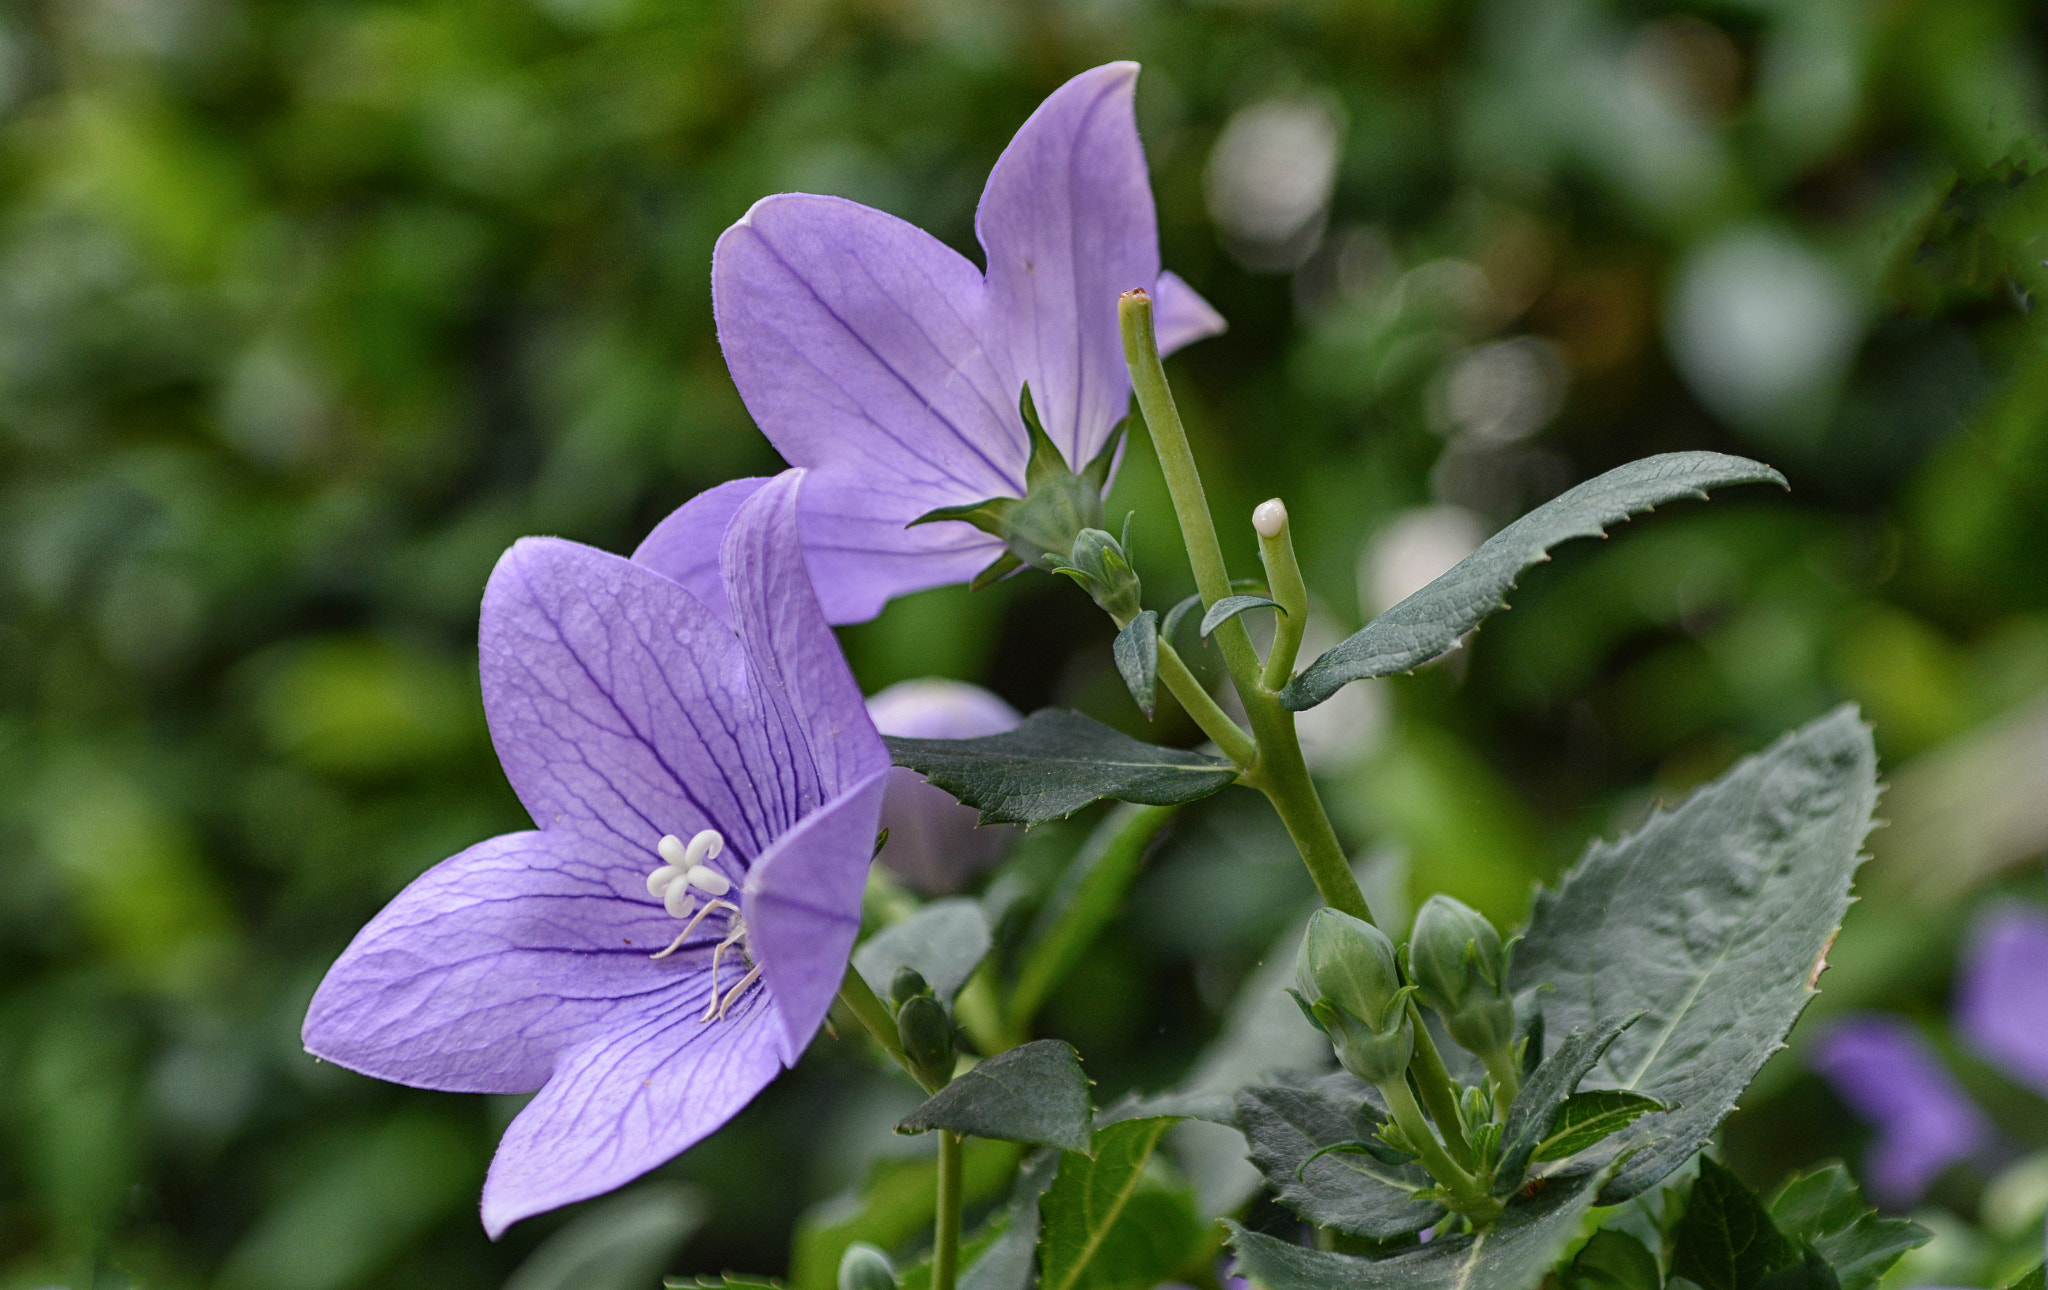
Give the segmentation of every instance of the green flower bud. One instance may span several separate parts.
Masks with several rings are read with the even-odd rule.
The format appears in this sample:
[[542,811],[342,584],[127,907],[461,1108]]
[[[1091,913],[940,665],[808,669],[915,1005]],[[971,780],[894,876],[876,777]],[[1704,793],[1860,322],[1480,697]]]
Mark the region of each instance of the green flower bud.
[[1413,1033],[1393,945],[1377,928],[1342,912],[1325,908],[1311,916],[1297,960],[1297,986],[1309,1012],[1331,1041],[1340,1065],[1358,1077],[1374,1084],[1400,1079],[1412,1055]]
[[837,1290],[896,1290],[897,1280],[891,1261],[881,1249],[863,1242],[855,1242],[846,1249],[838,1269]]
[[903,1049],[920,1081],[933,1086],[942,1085],[950,1080],[955,1064],[954,1026],[943,1005],[930,994],[919,994],[904,1001],[897,1014],[898,1030]]
[[1122,627],[1141,612],[1141,583],[1122,546],[1115,537],[1100,528],[1086,528],[1075,537],[1068,563],[1053,570],[1073,578]]
[[890,986],[890,1003],[899,1010],[911,998],[931,993],[930,988],[924,978],[913,967],[901,966],[896,973]]
[[1506,984],[1507,952],[1496,929],[1480,914],[1451,897],[1439,894],[1427,901],[1418,914],[1408,949],[1409,975],[1425,1002],[1438,1012],[1454,1040],[1474,1054],[1502,1053],[1514,1042],[1515,1012]]

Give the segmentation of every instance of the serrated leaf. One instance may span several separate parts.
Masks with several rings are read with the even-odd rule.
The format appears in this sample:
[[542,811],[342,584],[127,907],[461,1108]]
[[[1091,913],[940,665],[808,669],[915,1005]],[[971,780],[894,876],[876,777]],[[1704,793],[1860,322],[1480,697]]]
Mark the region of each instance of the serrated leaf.
[[1535,1001],[1551,1034],[1638,1012],[1645,1015],[1609,1048],[1588,1080],[1591,1085],[1639,1092],[1677,1107],[1617,1134],[1617,1143],[1634,1151],[1603,1193],[1602,1204],[1618,1203],[1656,1183],[1705,1143],[1766,1059],[1777,1050],[1809,998],[1843,913],[1876,796],[1875,757],[1868,729],[1847,706],[1778,741],[1618,843],[1595,842],[1557,888],[1539,892],[1528,930],[1514,957],[1512,987],[1517,991],[1548,983]]
[[1509,1112],[1502,1139],[1504,1145],[1496,1168],[1494,1194],[1503,1196],[1519,1188],[1538,1147],[1547,1138],[1560,1109],[1619,1036],[1638,1019],[1634,1014],[1607,1018],[1588,1028],[1574,1028],[1526,1079]]
[[1569,1158],[1627,1127],[1643,1114],[1671,1109],[1666,1104],[1640,1094],[1621,1090],[1593,1090],[1574,1093],[1560,1107],[1546,1137],[1536,1148],[1532,1159],[1539,1162]]
[[1041,1197],[1054,1181],[1060,1156],[1056,1150],[1044,1150],[1033,1154],[1020,1172],[1013,1190],[1000,1234],[969,1264],[958,1280],[959,1290],[1029,1290],[1033,1280],[1036,1247],[1039,1235]]
[[920,973],[939,999],[950,1002],[991,948],[991,930],[979,902],[964,897],[934,901],[903,921],[879,931],[855,950],[852,962],[879,997],[889,998],[892,981],[901,967],[909,967]]
[[1271,607],[1282,613],[1286,612],[1277,601],[1262,596],[1248,595],[1231,595],[1220,599],[1205,612],[1200,624],[1199,635],[1205,639],[1219,626],[1230,619],[1250,610],[1263,607]]
[[1929,1241],[1933,1233],[1908,1219],[1882,1217],[1867,1205],[1846,1168],[1837,1162],[1789,1180],[1770,1202],[1769,1210],[1776,1226],[1791,1239],[1809,1243],[1827,1259],[1843,1290],[1869,1290],[1904,1253]]
[[1073,1290],[1086,1286],[1153,1286],[1180,1262],[1202,1226],[1189,1200],[1184,1213],[1192,1222],[1178,1251],[1165,1249],[1174,1241],[1162,1239],[1162,1217],[1137,1199],[1146,1189],[1146,1170],[1160,1139],[1176,1120],[1165,1117],[1124,1121],[1101,1130],[1093,1137],[1094,1158],[1071,1151],[1062,1153],[1058,1176],[1042,1200],[1043,1229],[1040,1244],[1041,1290]]
[[1433,1201],[1413,1199],[1413,1191],[1433,1185],[1430,1176],[1417,1165],[1390,1165],[1366,1153],[1316,1154],[1336,1145],[1373,1139],[1385,1117],[1362,1082],[1342,1072],[1297,1084],[1269,1084],[1242,1089],[1236,1097],[1238,1124],[1249,1145],[1249,1156],[1281,1203],[1310,1222],[1353,1235],[1382,1240],[1414,1233],[1442,1218],[1444,1209]]
[[1523,570],[1546,559],[1549,548],[1572,538],[1600,536],[1609,525],[1680,497],[1704,497],[1708,488],[1755,482],[1786,483],[1778,472],[1760,463],[1715,452],[1661,454],[1625,465],[1579,485],[1516,520],[1451,569],[1322,655],[1280,691],[1282,705],[1297,712],[1320,704],[1347,682],[1408,671],[1446,652],[1488,616],[1506,606],[1506,596]]
[[1113,658],[1119,673],[1136,703],[1149,721],[1154,716],[1158,671],[1159,643],[1157,611],[1144,610],[1119,632],[1113,644]]
[[1662,1290],[1663,1280],[1657,1257],[1636,1236],[1607,1227],[1595,1232],[1561,1277],[1563,1290]]
[[1129,1120],[1150,1118],[1195,1119],[1235,1128],[1238,1124],[1233,1094],[1219,1091],[1195,1091],[1141,1096],[1132,1093],[1096,1113],[1095,1125],[1098,1132],[1109,1125]]
[[1757,1290],[1765,1275],[1798,1264],[1802,1259],[1801,1247],[1778,1230],[1760,1200],[1727,1169],[1708,1157],[1701,1157],[1699,1175],[1689,1193],[1685,1211],[1675,1230],[1671,1274],[1686,1278],[1705,1290]]
[[1071,710],[1048,708],[1035,713],[1007,733],[963,740],[885,738],[895,764],[915,770],[981,813],[979,822],[1037,824],[1064,817],[1098,800],[1113,799],[1148,805],[1176,805],[1212,795],[1236,780],[1238,771],[1229,761],[1204,754],[1146,744]]
[[911,1134],[943,1129],[967,1136],[1088,1151],[1092,1126],[1087,1081],[1074,1048],[1062,1041],[1046,1039],[1031,1042],[993,1056],[946,1085],[897,1125],[897,1132]]
[[1553,1178],[1533,1197],[1516,1199],[1493,1227],[1484,1233],[1447,1236],[1383,1257],[1356,1256],[1314,1250],[1251,1232],[1226,1221],[1232,1247],[1238,1252],[1238,1272],[1269,1290],[1531,1290],[1543,1280],[1569,1242],[1575,1238],[1601,1184],[1605,1170]]

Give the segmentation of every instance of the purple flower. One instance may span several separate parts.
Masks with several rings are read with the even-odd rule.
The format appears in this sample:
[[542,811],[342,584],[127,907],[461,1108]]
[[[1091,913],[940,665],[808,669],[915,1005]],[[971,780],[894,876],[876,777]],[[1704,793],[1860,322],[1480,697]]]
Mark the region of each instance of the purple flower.
[[1993,1142],[1992,1128],[1916,1028],[1902,1018],[1868,1012],[1841,1019],[1819,1043],[1812,1064],[1849,1107],[1877,1129],[1865,1161],[1865,1184],[1873,1199],[1889,1209],[1913,1205],[1940,1174],[1952,1164],[1981,1155]]
[[[907,768],[894,767],[882,810],[882,823],[890,835],[878,859],[914,889],[933,896],[958,891],[970,877],[998,859],[1015,839],[1014,826],[976,827],[980,814]],[[915,738],[969,738],[1005,732],[1020,724],[1021,716],[999,697],[977,686],[938,677],[896,683],[867,700],[869,714],[881,734]]]
[[2003,1073],[2041,1094],[2048,1095],[2048,917],[2035,910],[2012,906],[1985,916],[1972,935],[1960,976],[1954,1008],[1955,1026],[1966,1041]]
[[795,535],[800,470],[765,483],[737,512],[721,544],[727,623],[679,586],[636,564],[568,541],[523,539],[501,559],[485,591],[480,632],[481,685],[493,739],[508,778],[539,829],[486,840],[426,872],[369,923],[330,970],[309,1008],[303,1036],[310,1052],[371,1076],[446,1091],[537,1094],[507,1129],[483,1186],[482,1219],[493,1238],[517,1219],[611,1189],[668,1159],[723,1124],[805,1049],[837,990],[854,937],[889,761],[809,584]]
[[[1168,351],[1224,329],[1222,319],[1189,286],[1160,267],[1154,206],[1133,111],[1136,63],[1114,63],[1085,72],[1063,85],[1025,123],[991,172],[975,221],[988,273],[924,232],[892,216],[842,199],[793,193],[765,198],[720,238],[713,261],[714,306],[724,356],[748,409],[784,458],[813,472],[804,494],[803,538],[826,614],[835,623],[870,619],[894,595],[967,580],[1005,555],[1005,539],[958,520],[907,527],[933,511],[1025,496],[1031,441],[1018,406],[1026,383],[1049,442],[1076,474],[1103,452],[1130,399],[1116,311],[1119,294],[1134,287],[1153,292],[1158,342]],[[669,517],[635,557],[695,589],[707,569],[705,537],[755,481],[733,481]]]

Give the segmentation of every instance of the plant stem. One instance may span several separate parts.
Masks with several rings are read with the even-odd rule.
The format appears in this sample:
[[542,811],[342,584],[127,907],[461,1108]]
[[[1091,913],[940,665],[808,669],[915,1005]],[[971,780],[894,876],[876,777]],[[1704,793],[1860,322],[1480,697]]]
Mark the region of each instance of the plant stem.
[[[1198,588],[1206,608],[1231,595],[1230,580],[1206,497],[1162,364],[1156,343],[1151,300],[1143,288],[1124,292],[1119,302],[1121,337],[1137,400],[1167,483]],[[1232,619],[1217,628],[1214,635],[1230,672],[1241,691],[1255,685],[1260,665],[1240,617]]]
[[1169,642],[1162,638],[1158,642],[1160,678],[1198,726],[1241,768],[1249,768],[1258,759],[1257,744],[1221,708],[1193,674]]
[[960,1237],[963,1189],[962,1168],[962,1138],[951,1131],[940,1129],[939,1139],[937,1208],[931,1282],[931,1290],[955,1290]]
[[1259,761],[1242,781],[1263,791],[1287,828],[1326,905],[1371,923],[1374,919],[1305,764],[1292,715],[1280,706],[1270,691],[1258,688],[1241,695],[1259,745]]
[[1451,1159],[1435,1136],[1404,1080],[1393,1080],[1377,1086],[1387,1103],[1391,1118],[1421,1155],[1424,1166],[1449,1194],[1449,1206],[1473,1221],[1474,1227],[1481,1230],[1491,1226],[1503,1208],[1502,1203],[1491,1196],[1481,1182]]
[[[1275,497],[1254,512],[1254,526],[1259,535],[1261,556],[1266,570],[1270,594],[1285,611],[1278,616],[1275,638],[1262,675],[1262,687],[1275,692],[1290,681],[1309,614],[1308,596],[1291,539],[1290,519],[1283,503]],[[1267,531],[1270,526],[1276,529],[1270,536]]]
[[1452,1155],[1466,1168],[1476,1167],[1477,1158],[1464,1131],[1457,1084],[1450,1076],[1419,1009],[1411,998],[1407,1006],[1416,1038],[1409,1073],[1438,1126]]
[[1494,1083],[1496,1115],[1504,1121],[1507,1113],[1519,1091],[1520,1068],[1511,1051],[1504,1048],[1495,1050],[1483,1055],[1482,1059]]

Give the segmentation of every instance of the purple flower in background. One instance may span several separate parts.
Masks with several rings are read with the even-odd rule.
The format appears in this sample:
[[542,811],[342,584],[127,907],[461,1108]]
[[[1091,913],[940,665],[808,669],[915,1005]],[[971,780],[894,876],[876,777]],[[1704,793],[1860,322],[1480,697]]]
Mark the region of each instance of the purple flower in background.
[[505,774],[539,828],[481,842],[426,872],[371,921],[335,963],[311,1003],[303,1036],[312,1053],[374,1077],[451,1092],[538,1093],[506,1130],[483,1187],[483,1224],[494,1238],[517,1219],[615,1188],[716,1130],[802,1052],[830,1006],[854,941],[889,761],[809,583],[795,533],[801,471],[767,481],[736,513],[721,543],[726,619],[674,583],[628,561],[564,540],[524,539],[501,558],[483,597],[479,656],[486,713]]
[[[910,769],[896,766],[891,772],[881,820],[890,835],[878,859],[916,891],[934,896],[958,891],[967,880],[1000,857],[1016,838],[1015,826],[977,827],[980,812],[963,804]],[[938,677],[894,684],[868,699],[868,713],[881,734],[901,737],[962,739],[1001,733],[1017,726],[1022,717],[999,697],[978,686]]]
[[1911,1023],[1894,1016],[1873,1013],[1852,1015],[1838,1022],[1819,1043],[1812,1064],[1849,1106],[1877,1129],[1864,1163],[1864,1182],[1870,1196],[1882,1206],[1895,1209],[1911,1206],[1948,1166],[1980,1156],[1993,1142],[1991,1125],[1946,1069],[1934,1049]]
[[1986,915],[1970,938],[1954,1004],[1954,1021],[1962,1038],[2003,1073],[2039,1093],[2048,1096],[2048,917],[2028,908],[2010,907]]
[[[1168,351],[1224,329],[1223,321],[1190,287],[1160,267],[1154,206],[1133,110],[1137,64],[1114,63],[1083,73],[1056,90],[1025,123],[991,172],[975,221],[988,272],[917,228],[882,212],[833,197],[788,194],[762,199],[718,241],[713,268],[714,304],[721,345],[742,399],[768,438],[789,461],[812,470],[804,492],[803,538],[825,611],[832,622],[862,622],[899,594],[971,579],[1006,555],[1005,539],[960,520],[911,525],[932,512],[1028,495],[1026,472],[1033,446],[1019,404],[1027,384],[1047,441],[1077,475],[1103,453],[1130,400],[1119,334],[1117,297],[1131,287],[1153,293],[1159,345]],[[701,496],[659,526],[634,557],[695,590],[708,578],[707,540],[758,481],[741,479]],[[1089,478],[1097,511],[1111,459]]]

